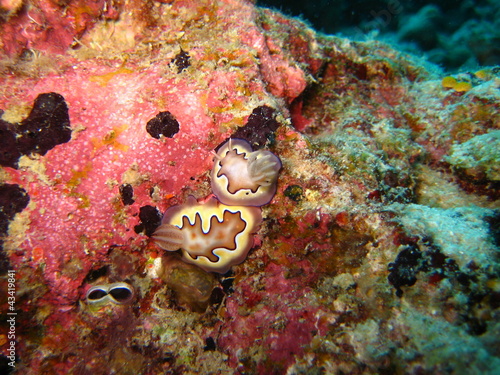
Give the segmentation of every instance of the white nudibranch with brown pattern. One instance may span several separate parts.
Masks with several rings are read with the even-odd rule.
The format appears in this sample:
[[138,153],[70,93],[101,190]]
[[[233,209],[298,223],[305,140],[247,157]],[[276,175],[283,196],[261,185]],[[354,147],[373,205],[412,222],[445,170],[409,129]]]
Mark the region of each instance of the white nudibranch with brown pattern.
[[243,262],[254,243],[254,235],[262,222],[261,209],[257,207],[235,206],[229,206],[222,204],[214,198],[210,198],[205,204],[198,203],[194,197],[190,196],[185,204],[171,207],[165,212],[162,222],[153,235],[153,239],[160,248],[169,251],[175,251],[181,249],[183,260],[196,265],[207,271],[225,273],[229,270],[231,266]]
[[219,200],[221,202],[227,205],[261,206],[270,202],[276,192],[276,185],[279,171],[282,165],[280,159],[270,151],[262,150],[253,151],[250,143],[245,140],[239,139],[229,139],[226,143],[221,146],[215,156],[215,163],[211,175],[211,184],[213,192]]

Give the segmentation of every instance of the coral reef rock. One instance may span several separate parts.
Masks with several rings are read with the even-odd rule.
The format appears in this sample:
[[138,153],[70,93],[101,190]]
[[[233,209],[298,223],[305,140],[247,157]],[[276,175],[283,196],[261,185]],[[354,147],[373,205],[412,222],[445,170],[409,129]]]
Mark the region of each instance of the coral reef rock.
[[[381,374],[494,374],[500,367],[499,167],[500,71],[494,67],[466,73],[467,89],[443,86],[441,69],[375,41],[360,42],[319,34],[300,21],[242,0],[110,1],[4,1],[0,6],[0,161],[0,312],[16,312],[13,326],[5,317],[0,323],[0,372],[18,374]],[[167,208],[187,203],[189,195],[198,200],[210,199],[214,153],[230,137],[246,139],[254,150],[268,149],[283,162],[273,199],[262,207],[262,222],[246,259],[223,274],[209,273],[158,247],[151,238]]]

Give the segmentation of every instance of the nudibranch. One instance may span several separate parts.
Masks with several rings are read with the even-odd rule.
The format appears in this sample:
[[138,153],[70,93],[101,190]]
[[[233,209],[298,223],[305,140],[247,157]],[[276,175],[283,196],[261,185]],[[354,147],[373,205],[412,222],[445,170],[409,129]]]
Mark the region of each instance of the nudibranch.
[[214,195],[224,204],[229,205],[256,206],[262,206],[270,202],[276,192],[276,185],[279,171],[282,165],[280,159],[270,151],[262,150],[253,151],[252,146],[246,140],[238,139],[230,139],[223,144],[215,155],[215,163],[211,173],[211,184]]
[[262,222],[261,209],[257,207],[235,206],[228,206],[221,203],[216,198],[211,198],[204,204],[198,203],[194,197],[190,196],[185,204],[171,207],[165,212],[162,223],[152,236],[157,245],[161,248],[168,251],[175,251],[181,249],[183,260],[189,263],[194,264],[207,271],[211,272],[226,273],[231,266],[243,262],[254,243],[254,235]]

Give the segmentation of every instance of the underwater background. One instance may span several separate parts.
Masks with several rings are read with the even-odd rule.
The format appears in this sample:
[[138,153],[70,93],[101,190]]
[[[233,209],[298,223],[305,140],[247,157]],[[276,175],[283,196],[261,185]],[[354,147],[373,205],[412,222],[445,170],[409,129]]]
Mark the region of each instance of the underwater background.
[[310,2],[293,1],[265,0],[256,2],[261,6],[272,7],[292,16],[299,16],[317,30],[327,34],[335,34],[359,40],[371,38],[391,43],[398,49],[414,53],[450,71],[486,65],[498,65],[500,61],[500,36],[499,27],[500,3],[494,0],[470,1],[400,1],[396,0],[382,1],[343,1],[327,0]]
[[131,374],[499,374],[500,363],[500,3],[496,1],[342,1],[292,2],[233,0],[29,0],[0,1],[0,374]]

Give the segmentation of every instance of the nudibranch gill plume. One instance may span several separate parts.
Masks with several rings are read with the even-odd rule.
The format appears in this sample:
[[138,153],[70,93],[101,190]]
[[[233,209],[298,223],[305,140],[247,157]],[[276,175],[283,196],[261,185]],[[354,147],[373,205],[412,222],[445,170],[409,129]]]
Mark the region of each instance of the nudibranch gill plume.
[[207,271],[212,272],[226,273],[231,266],[243,262],[254,243],[254,235],[262,222],[261,209],[257,207],[237,206],[228,206],[221,203],[216,198],[211,198],[204,204],[198,203],[194,197],[190,196],[185,204],[171,207],[165,212],[162,222],[153,235],[154,240],[158,246],[167,251],[175,251],[181,248],[183,260],[189,263],[194,264]]
[[264,150],[253,151],[250,143],[242,139],[230,139],[221,146],[215,156],[215,163],[211,173],[211,184],[214,195],[223,203],[227,205],[258,206],[262,206],[270,202],[276,192],[276,185],[279,171],[282,165],[280,159],[270,151]]

